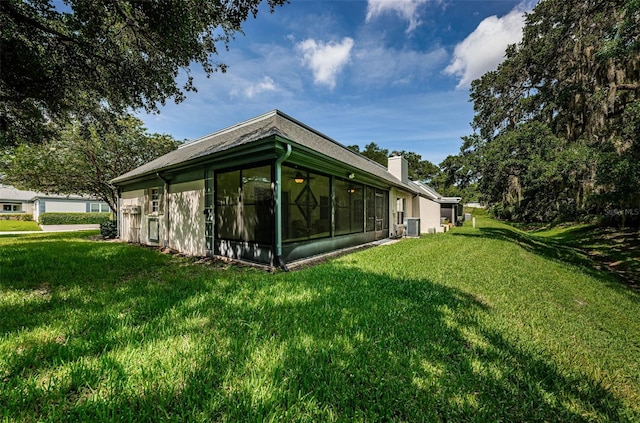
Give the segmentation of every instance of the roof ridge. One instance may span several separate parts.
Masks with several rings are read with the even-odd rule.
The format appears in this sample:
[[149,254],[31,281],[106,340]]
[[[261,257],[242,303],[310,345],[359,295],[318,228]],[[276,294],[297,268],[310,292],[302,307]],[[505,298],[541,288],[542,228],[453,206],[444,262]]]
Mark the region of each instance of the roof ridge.
[[264,120],[278,114],[279,110],[275,109],[263,114],[246,120],[232,125],[222,129],[200,137],[182,144],[178,146],[178,149],[186,148],[186,147],[194,145],[207,140],[213,137],[218,136],[223,134],[243,127],[259,121]]
[[346,146],[340,142],[332,138],[312,127],[302,122],[279,110],[276,109],[272,111],[277,115],[284,118],[301,127],[327,140],[348,151],[353,154],[357,155],[378,166],[388,172],[388,168],[381,164],[365,156],[360,153],[350,149]]

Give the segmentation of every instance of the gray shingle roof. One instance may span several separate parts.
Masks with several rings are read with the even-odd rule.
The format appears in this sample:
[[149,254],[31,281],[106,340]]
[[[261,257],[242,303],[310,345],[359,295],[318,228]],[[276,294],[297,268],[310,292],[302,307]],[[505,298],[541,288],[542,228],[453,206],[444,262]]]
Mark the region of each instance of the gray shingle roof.
[[88,200],[94,200],[94,197],[87,196],[73,195],[51,194],[25,190],[20,190],[10,185],[4,185],[0,184],[0,200],[9,201],[14,201],[27,202],[32,201],[38,198],[61,199]]
[[431,187],[421,182],[417,181],[410,181],[410,185],[420,191],[423,196],[431,199],[439,203],[451,204],[455,204],[460,203],[461,197],[446,197],[441,195]]
[[38,195],[38,193],[33,191],[27,191],[19,190],[12,186],[8,185],[0,185],[0,200],[13,201],[24,201],[22,202],[30,201]]
[[404,183],[389,173],[385,167],[363,156],[348,149],[343,145],[336,141],[277,110],[267,113],[195,140],[181,146],[175,150],[116,178],[112,182],[116,184],[154,173],[239,146],[277,135],[329,157],[362,170],[383,180],[394,186],[401,187],[411,192],[418,194],[423,192],[415,187]]

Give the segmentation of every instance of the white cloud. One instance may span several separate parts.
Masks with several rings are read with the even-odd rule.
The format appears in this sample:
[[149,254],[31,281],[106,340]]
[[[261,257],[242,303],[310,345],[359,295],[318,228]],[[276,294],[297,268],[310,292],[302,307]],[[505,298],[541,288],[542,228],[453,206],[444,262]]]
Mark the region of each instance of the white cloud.
[[252,99],[265,92],[274,92],[279,90],[274,80],[270,76],[265,76],[258,81],[248,74],[247,77],[233,76],[229,77],[231,81],[227,83],[233,88],[229,91],[229,95],[232,97],[242,96],[248,99]]
[[249,98],[255,97],[254,95],[269,91],[276,91],[276,86],[273,79],[267,76],[265,76],[260,82],[247,86],[244,90],[245,96]]
[[405,33],[410,33],[421,24],[417,10],[420,5],[427,3],[427,0],[368,0],[366,22],[369,22],[373,19],[387,12],[395,12],[402,18],[408,21],[410,23]]
[[351,50],[354,44],[354,40],[346,36],[340,43],[336,42],[332,42],[326,43],[312,39],[307,39],[301,42],[296,45],[297,49],[302,52],[303,56],[302,63],[313,71],[314,78],[314,83],[321,85],[325,85],[331,89],[335,88],[337,78],[338,74],[349,61]]
[[491,16],[483,20],[474,31],[455,47],[452,62],[443,70],[447,74],[454,75],[460,78],[457,88],[468,87],[472,81],[480,77],[485,73],[496,69],[503,60],[507,46],[521,41],[526,12],[533,6],[529,0],[518,5],[509,13],[503,17]]

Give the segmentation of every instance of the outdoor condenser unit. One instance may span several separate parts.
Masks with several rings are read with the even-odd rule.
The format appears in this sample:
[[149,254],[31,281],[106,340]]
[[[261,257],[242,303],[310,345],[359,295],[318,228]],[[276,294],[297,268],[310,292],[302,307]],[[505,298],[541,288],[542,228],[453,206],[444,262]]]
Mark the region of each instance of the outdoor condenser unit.
[[419,237],[420,235],[420,219],[418,218],[407,218],[406,235],[408,237]]

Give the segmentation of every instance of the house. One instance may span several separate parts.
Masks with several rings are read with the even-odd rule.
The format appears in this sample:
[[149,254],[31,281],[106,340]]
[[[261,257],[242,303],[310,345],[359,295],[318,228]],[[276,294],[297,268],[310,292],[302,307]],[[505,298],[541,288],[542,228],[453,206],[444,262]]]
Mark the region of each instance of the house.
[[[449,197],[443,196],[438,193],[431,187],[421,182],[411,182],[415,185],[422,191],[423,195],[421,198],[421,211],[426,210],[431,211],[421,216],[422,232],[429,232],[434,226],[439,233],[443,228],[441,224],[445,218],[448,223],[455,224],[463,218],[463,207],[461,203],[461,197]],[[437,206],[425,203],[425,199],[429,199],[437,204]],[[434,214],[439,216],[437,223],[434,219]]]
[[109,212],[110,210],[107,203],[88,196],[70,195],[58,195],[46,194],[34,191],[20,190],[10,185],[4,185],[0,184],[0,213],[27,213],[33,215],[34,220],[38,220],[40,214],[46,212]]
[[389,169],[372,161],[278,110],[270,112],[190,142],[167,154],[116,178],[112,181],[119,189],[119,237],[125,241],[168,247],[192,255],[216,255],[276,266],[307,257],[403,234],[407,219],[420,217],[421,197],[431,204],[429,222],[439,222],[440,207],[407,178],[407,161],[401,157],[389,158]]
[[464,204],[464,207],[473,208],[478,208],[482,209],[487,208],[482,203],[478,202],[470,202]]

